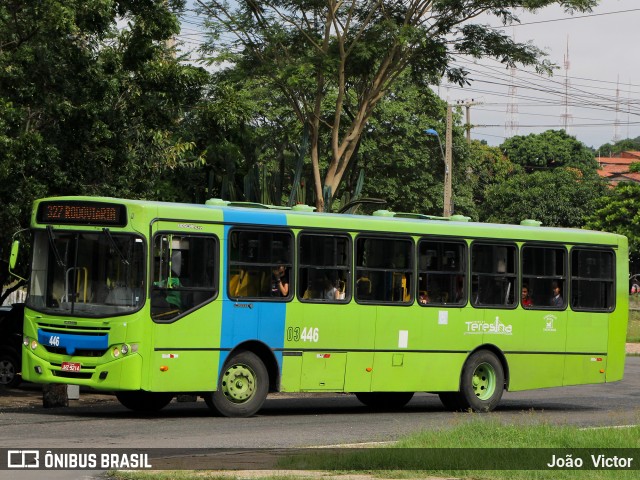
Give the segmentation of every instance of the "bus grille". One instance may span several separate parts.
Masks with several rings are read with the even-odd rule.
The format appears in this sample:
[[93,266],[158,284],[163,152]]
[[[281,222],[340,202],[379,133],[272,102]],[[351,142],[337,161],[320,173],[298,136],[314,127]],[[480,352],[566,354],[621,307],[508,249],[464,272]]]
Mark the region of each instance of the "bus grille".
[[[109,349],[99,350],[85,350],[77,349],[73,354],[73,356],[90,357],[102,357]],[[68,355],[65,348],[49,346],[47,345],[41,345],[50,353],[64,355]]]
[[52,373],[54,376],[63,378],[82,379],[90,379],[92,375],[92,373],[79,372],[73,372],[61,371],[53,370]]
[[88,335],[101,335],[108,334],[111,328],[107,327],[101,326],[96,327],[90,326],[64,325],[42,323],[38,323],[37,326],[43,330],[49,332],[70,333],[74,333]]

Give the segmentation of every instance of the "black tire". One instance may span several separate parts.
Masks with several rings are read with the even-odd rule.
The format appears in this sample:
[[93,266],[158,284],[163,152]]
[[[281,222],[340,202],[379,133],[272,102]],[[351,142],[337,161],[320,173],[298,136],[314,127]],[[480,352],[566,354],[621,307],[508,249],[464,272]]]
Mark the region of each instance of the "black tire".
[[223,368],[218,383],[218,390],[204,394],[205,402],[215,415],[221,415],[227,417],[249,417],[258,412],[266,399],[269,389],[269,377],[266,367],[260,358],[252,352],[243,351],[228,359]]
[[22,380],[20,373],[20,362],[18,357],[12,353],[8,352],[2,352],[0,355],[0,387],[13,388],[18,386]]
[[495,354],[486,350],[481,350],[471,355],[467,360],[463,368],[460,382],[461,388],[458,400],[459,400],[461,409],[470,409],[476,412],[491,412],[498,404],[503,394],[505,382],[504,371],[502,364]]
[[139,391],[123,391],[114,393],[118,400],[123,406],[133,411],[140,413],[154,413],[159,411],[165,407],[170,403],[174,396],[172,393]]
[[412,398],[415,392],[359,392],[355,394],[358,400],[368,407],[374,409],[396,410],[403,408]]

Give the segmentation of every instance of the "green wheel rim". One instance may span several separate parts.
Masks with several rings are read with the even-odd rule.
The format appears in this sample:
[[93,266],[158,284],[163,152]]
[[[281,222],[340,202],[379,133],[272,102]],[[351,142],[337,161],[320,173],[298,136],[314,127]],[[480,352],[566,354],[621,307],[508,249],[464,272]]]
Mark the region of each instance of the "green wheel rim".
[[487,400],[492,397],[496,389],[496,373],[494,368],[488,363],[482,363],[475,368],[472,379],[472,385],[475,395],[481,400]]
[[257,382],[256,376],[252,369],[245,365],[237,364],[231,366],[224,372],[221,389],[226,398],[232,402],[237,403],[243,403],[249,400],[254,394],[256,390]]

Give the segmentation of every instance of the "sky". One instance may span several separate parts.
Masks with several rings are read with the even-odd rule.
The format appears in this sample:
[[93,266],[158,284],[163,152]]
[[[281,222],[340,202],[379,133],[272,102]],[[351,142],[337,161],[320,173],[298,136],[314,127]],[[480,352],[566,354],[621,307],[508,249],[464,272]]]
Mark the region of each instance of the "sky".
[[[442,98],[452,103],[470,101],[480,104],[470,106],[471,139],[485,140],[491,145],[499,145],[508,137],[564,128],[566,122],[568,133],[588,146],[597,148],[616,139],[640,137],[640,63],[637,50],[640,45],[640,0],[601,0],[600,5],[589,14],[567,15],[560,7],[550,7],[533,14],[520,14],[521,26],[504,28],[505,33],[514,36],[517,42],[531,41],[548,54],[547,59],[559,67],[552,77],[537,75],[533,70],[520,67],[514,72],[489,58],[473,62],[461,58],[459,63],[469,69],[472,85],[464,88],[440,86],[437,90]],[[499,27],[499,21],[489,19],[482,22]],[[569,70],[564,68],[568,45]]]
[[[458,56],[456,63],[470,71],[471,85],[464,88],[444,84],[434,89],[442,98],[453,104],[472,101],[470,109],[471,137],[497,146],[510,136],[540,133],[546,130],[567,128],[568,133],[590,147],[598,148],[617,139],[640,137],[640,59],[636,51],[640,45],[640,0],[601,0],[599,5],[590,13],[569,15],[559,7],[549,7],[534,13],[520,14],[521,25],[504,28],[505,32],[519,42],[531,41],[546,52],[548,60],[559,67],[552,77],[538,75],[532,68],[511,70],[493,59],[471,60]],[[202,40],[199,25],[202,21],[192,14],[183,18],[183,29],[179,38],[186,47],[195,48]],[[477,21],[496,27],[502,26],[497,19],[488,17]],[[568,46],[569,70],[564,69]]]

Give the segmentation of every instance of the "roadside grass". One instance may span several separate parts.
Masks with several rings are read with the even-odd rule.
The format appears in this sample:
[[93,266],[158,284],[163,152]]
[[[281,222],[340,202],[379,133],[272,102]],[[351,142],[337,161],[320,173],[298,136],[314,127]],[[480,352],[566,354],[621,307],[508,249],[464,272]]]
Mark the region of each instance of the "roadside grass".
[[[371,478],[397,479],[434,477],[485,480],[513,479],[518,480],[538,479],[542,480],[569,479],[589,480],[604,479],[637,479],[640,458],[634,458],[632,464],[636,470],[614,469],[603,470],[569,469],[548,469],[544,466],[552,459],[551,454],[556,452],[564,458],[567,453],[573,453],[572,459],[583,458],[585,468],[591,465],[591,454],[597,455],[607,449],[640,449],[640,425],[621,428],[585,428],[547,423],[528,425],[505,425],[488,415],[479,416],[468,421],[470,414],[462,414],[452,419],[456,426],[426,431],[406,437],[392,446],[378,448],[336,449],[325,451],[319,449],[280,458],[278,470],[286,470],[288,474],[261,475],[230,471],[224,473],[208,471],[124,472],[110,472],[111,478],[119,480],[236,480],[247,478],[254,480],[292,480],[342,477],[346,475],[365,475]],[[513,470],[482,470],[428,469],[429,462],[444,460],[458,461],[454,456],[473,465],[497,465],[486,460],[499,461]],[[528,465],[537,465],[544,469],[517,470]],[[525,424],[529,418],[522,418]]]
[[[640,458],[634,458],[632,464],[637,470],[622,470],[548,469],[544,466],[551,461],[553,452],[564,455],[571,452],[573,461],[580,455],[586,467],[592,465],[590,454],[598,455],[604,449],[638,449],[640,445],[640,426],[620,428],[599,428],[581,429],[577,427],[552,424],[520,425],[504,425],[493,419],[478,418],[451,428],[427,431],[407,437],[391,447],[380,449],[362,449],[358,451],[349,451],[343,455],[315,453],[304,457],[305,467],[314,470],[336,470],[345,472],[364,471],[381,478],[423,478],[427,476],[469,479],[609,479],[637,479]],[[417,470],[414,466],[438,462],[443,459],[448,462],[467,461],[466,465],[495,465],[495,463],[485,463],[488,457],[494,457],[512,470],[433,470],[426,468]],[[517,470],[519,464],[521,469],[531,465],[539,465],[542,469]],[[402,469],[398,465],[411,465],[411,469]],[[291,466],[295,466],[300,459],[294,459]],[[464,459],[446,458],[456,455]],[[508,449],[517,449],[514,456]],[[469,449],[462,454],[459,449]],[[285,461],[281,468],[288,468]],[[425,461],[421,462],[420,456],[424,456]]]

